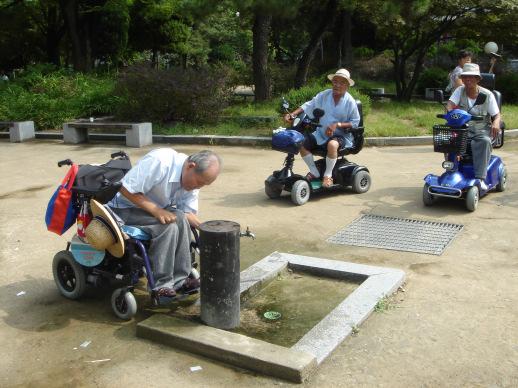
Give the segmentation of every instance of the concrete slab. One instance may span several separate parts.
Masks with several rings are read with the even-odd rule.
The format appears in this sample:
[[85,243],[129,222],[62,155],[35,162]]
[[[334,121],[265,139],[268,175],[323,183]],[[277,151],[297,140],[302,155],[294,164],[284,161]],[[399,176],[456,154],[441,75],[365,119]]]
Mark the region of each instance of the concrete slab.
[[322,363],[340,343],[344,341],[372,312],[380,300],[396,291],[405,280],[405,273],[400,270],[297,255],[274,252],[241,273],[241,298],[251,298],[263,288],[280,273],[288,268],[301,272],[305,272],[338,279],[348,279],[352,278],[364,280],[359,287],[289,349],[237,334],[166,316],[156,315],[142,322],[137,325],[137,336],[166,344],[252,370],[291,381],[301,382],[307,379],[317,364]]
[[316,368],[317,364],[314,356],[302,351],[296,351],[242,335],[210,327],[169,316],[158,314],[145,320],[137,325],[137,336],[148,339],[177,348],[225,362],[240,367],[273,376],[296,382],[301,382],[307,379]]

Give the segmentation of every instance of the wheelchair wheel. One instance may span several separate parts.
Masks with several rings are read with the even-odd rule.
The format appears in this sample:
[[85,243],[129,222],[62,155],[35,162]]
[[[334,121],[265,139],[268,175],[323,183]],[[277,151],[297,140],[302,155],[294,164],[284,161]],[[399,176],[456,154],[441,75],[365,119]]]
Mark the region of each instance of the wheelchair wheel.
[[86,292],[86,275],[84,267],[76,262],[71,252],[67,251],[59,251],[54,257],[52,265],[54,279],[58,289],[63,296],[73,300],[78,299]]
[[429,186],[428,184],[423,185],[422,196],[423,204],[426,206],[432,206],[435,202],[437,199],[438,198],[431,194],[430,194],[428,190]]
[[304,180],[298,180],[293,184],[291,192],[291,198],[293,203],[299,206],[305,204],[309,200],[310,194],[310,188],[308,182]]
[[137,303],[135,297],[132,292],[130,292],[121,288],[117,288],[119,289],[114,290],[111,296],[111,305],[114,312],[118,317],[124,320],[129,320],[136,314],[137,310]]
[[370,174],[366,171],[360,171],[355,174],[353,178],[352,189],[354,192],[359,194],[367,192],[370,188],[371,183],[371,179]]
[[496,190],[500,192],[501,192],[505,191],[507,184],[507,171],[505,165],[502,170],[501,176],[499,178],[499,182],[496,186]]
[[470,211],[475,211],[478,205],[479,197],[479,190],[477,186],[473,186],[467,191],[466,198],[466,208]]

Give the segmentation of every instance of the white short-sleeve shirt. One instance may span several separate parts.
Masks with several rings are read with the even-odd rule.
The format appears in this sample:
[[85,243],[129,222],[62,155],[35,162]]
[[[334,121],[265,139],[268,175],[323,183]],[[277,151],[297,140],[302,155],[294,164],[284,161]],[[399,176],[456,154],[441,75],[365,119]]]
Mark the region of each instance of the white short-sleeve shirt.
[[[499,109],[495,98],[493,93],[489,93],[488,112],[489,116],[494,116],[499,113]],[[454,105],[458,105],[460,101],[461,92],[466,88],[463,86],[456,88],[452,95],[451,95],[449,99]],[[474,106],[476,99],[472,99],[468,97],[468,102],[470,107],[474,107],[469,111],[470,114],[475,115],[480,115],[479,106]]]
[[[323,109],[325,113],[318,124],[322,125],[316,129],[313,133],[318,144],[324,144],[329,138],[325,133],[329,125],[338,122],[351,122],[353,128],[357,128],[360,121],[360,116],[356,102],[352,96],[347,92],[341,98],[337,104],[335,104],[332,92],[332,89],[327,89],[317,94],[311,101],[304,103],[301,107],[304,111],[311,116],[315,108]],[[345,136],[345,132],[340,128],[336,128],[334,135]]]
[[[133,194],[140,193],[144,195],[162,208],[173,206],[186,213],[192,213],[196,214],[198,211],[198,202],[199,190],[186,191],[181,185],[181,176],[184,163],[187,159],[187,155],[179,153],[172,149],[168,148],[163,148],[151,151],[138,161],[125,176],[122,181],[124,188]],[[128,200],[119,192],[113,200],[108,205],[115,208],[128,208],[135,206]]]

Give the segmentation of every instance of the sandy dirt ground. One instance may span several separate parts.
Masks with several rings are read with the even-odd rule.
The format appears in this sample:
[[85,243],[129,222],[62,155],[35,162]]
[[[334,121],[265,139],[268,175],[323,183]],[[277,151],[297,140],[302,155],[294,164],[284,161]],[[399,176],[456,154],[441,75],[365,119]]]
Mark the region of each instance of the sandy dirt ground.
[[[346,192],[320,195],[301,207],[295,207],[287,197],[272,201],[264,195],[264,179],[282,164],[283,154],[268,149],[233,147],[213,147],[224,158],[224,172],[213,185],[202,190],[200,215],[204,220],[223,219],[235,221],[257,234],[257,240],[241,239],[241,269],[245,268],[274,251],[278,251],[403,269],[408,275],[404,289],[393,296],[384,311],[373,313],[355,334],[338,347],[304,386],[465,387],[518,387],[518,188],[514,177],[518,176],[518,143],[509,143],[497,153],[507,162],[510,180],[508,191],[493,193],[482,199],[476,212],[468,213],[461,202],[445,203],[426,209],[421,200],[423,177],[430,172],[440,173],[442,155],[432,152],[431,146],[368,148],[350,159],[368,166],[374,179],[371,190],[362,196]],[[131,322],[121,322],[112,313],[108,295],[92,293],[80,301],[71,301],[60,296],[52,278],[51,263],[55,253],[65,248],[70,232],[60,237],[46,231],[43,219],[48,200],[65,173],[55,162],[68,157],[79,163],[98,163],[107,161],[111,152],[125,148],[134,162],[151,148],[129,149],[116,144],[64,145],[59,141],[40,141],[18,144],[0,141],[0,348],[0,387],[229,387],[260,387],[292,384],[137,338],[135,332],[136,323],[150,315],[145,309]],[[466,226],[441,256],[330,244],[324,240],[363,214],[370,214],[459,223]],[[177,150],[190,154],[201,148],[194,146],[178,146]],[[304,172],[305,168],[299,158],[295,165],[297,171]],[[192,366],[201,366],[202,370],[191,372]],[[79,346],[91,340],[87,347]]]

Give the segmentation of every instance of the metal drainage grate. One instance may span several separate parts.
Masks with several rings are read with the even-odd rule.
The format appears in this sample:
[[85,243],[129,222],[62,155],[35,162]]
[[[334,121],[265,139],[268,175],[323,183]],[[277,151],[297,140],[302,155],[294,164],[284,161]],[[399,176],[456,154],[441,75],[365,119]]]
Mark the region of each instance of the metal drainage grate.
[[327,239],[327,242],[339,244],[369,247],[441,255],[444,250],[457,234],[463,229],[463,225],[447,223],[417,220],[371,215],[363,215],[333,236]]

